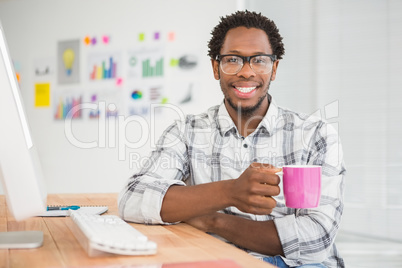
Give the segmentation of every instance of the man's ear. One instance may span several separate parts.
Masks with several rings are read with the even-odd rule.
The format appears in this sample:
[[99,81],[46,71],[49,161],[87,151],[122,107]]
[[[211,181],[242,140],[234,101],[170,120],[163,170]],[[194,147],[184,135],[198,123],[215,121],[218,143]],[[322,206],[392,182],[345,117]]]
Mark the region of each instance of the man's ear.
[[274,81],[275,80],[277,68],[278,68],[279,60],[276,60],[273,64],[271,77],[271,81]]
[[219,67],[219,62],[217,60],[211,59],[212,68],[213,68],[214,77],[216,80],[220,80]]

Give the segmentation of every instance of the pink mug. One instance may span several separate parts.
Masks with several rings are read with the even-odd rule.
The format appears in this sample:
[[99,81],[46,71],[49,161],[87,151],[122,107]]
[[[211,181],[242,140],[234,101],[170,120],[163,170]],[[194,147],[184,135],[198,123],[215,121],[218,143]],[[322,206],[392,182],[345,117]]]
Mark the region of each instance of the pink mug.
[[292,208],[314,208],[318,206],[320,201],[321,191],[321,166],[311,165],[288,165],[283,167],[283,193],[285,200],[286,206]]

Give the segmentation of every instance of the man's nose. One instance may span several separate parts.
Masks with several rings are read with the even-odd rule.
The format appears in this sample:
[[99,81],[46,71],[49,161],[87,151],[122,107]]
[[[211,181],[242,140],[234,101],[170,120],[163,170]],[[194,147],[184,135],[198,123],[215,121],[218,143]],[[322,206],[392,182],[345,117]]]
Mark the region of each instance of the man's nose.
[[251,67],[250,63],[249,62],[245,62],[242,67],[242,68],[237,74],[237,76],[242,76],[240,77],[248,78],[256,75],[256,74]]

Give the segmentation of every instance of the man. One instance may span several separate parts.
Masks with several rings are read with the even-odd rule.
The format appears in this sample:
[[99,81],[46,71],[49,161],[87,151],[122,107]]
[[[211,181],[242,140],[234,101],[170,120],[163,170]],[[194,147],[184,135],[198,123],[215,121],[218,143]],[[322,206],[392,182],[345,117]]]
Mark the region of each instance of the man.
[[[343,260],[339,257],[334,242],[343,209],[343,178],[345,171],[342,161],[342,154],[336,132],[322,121],[278,107],[268,92],[271,81],[275,80],[279,62],[284,54],[282,39],[274,23],[260,14],[246,11],[239,11],[222,19],[213,31],[208,47],[215,79],[219,81],[224,97],[223,104],[211,108],[204,114],[187,116],[185,121],[172,124],[161,137],[146,166],[131,178],[119,198],[119,212],[125,220],[150,224],[165,224],[183,221],[200,229],[218,236],[262,259],[281,267],[305,266],[311,264],[315,267],[344,267]],[[280,179],[275,173],[281,170],[275,167],[289,164],[308,165],[321,165],[323,174],[320,207],[313,209],[292,209],[285,206],[279,185]]]

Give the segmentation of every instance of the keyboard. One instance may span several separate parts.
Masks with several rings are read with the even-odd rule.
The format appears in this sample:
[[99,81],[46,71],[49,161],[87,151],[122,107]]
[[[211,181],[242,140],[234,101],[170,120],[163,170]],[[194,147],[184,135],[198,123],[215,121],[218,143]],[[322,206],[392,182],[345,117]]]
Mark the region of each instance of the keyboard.
[[149,241],[147,237],[119,217],[112,215],[103,215],[105,216],[82,213],[78,211],[71,211],[70,217],[73,224],[70,224],[70,228],[73,232],[77,239],[87,252],[89,256],[97,256],[110,253],[124,255],[149,255],[156,254],[157,249],[157,245],[155,242]]

